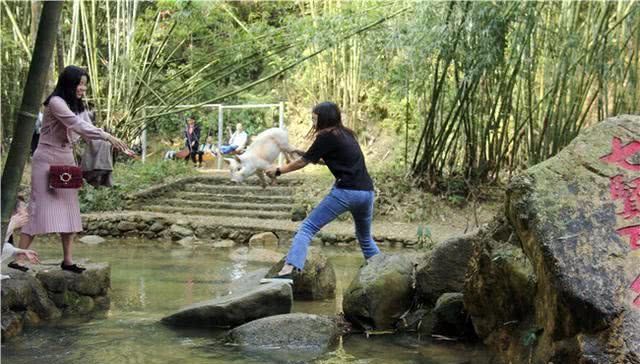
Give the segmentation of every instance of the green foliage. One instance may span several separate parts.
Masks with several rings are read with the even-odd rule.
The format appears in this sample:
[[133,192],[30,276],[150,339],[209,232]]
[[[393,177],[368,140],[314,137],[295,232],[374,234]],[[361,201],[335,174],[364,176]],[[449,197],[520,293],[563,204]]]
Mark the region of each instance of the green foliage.
[[83,187],[81,188],[79,193],[80,207],[81,212],[83,213],[99,211],[112,211],[124,209],[125,195],[121,186],[116,185],[111,188],[97,188],[85,183]]
[[428,250],[432,249],[435,245],[435,241],[432,238],[431,230],[428,225],[424,224],[420,224],[417,229],[417,239],[419,248],[424,248]]
[[94,188],[86,183],[80,191],[80,200],[81,212],[110,211],[117,211],[125,208],[126,195],[143,189],[153,185],[190,175],[195,173],[191,164],[186,164],[181,161],[165,161],[157,160],[144,163],[137,161],[130,161],[123,163],[116,164],[113,171],[114,183],[114,187],[110,188]]
[[[516,2],[507,4],[484,2],[452,2],[435,11],[440,13],[439,25],[428,30],[423,38],[435,40],[432,54],[424,58],[425,62],[417,65],[418,72],[425,75],[414,92],[424,95],[426,103],[419,140],[414,155],[413,172],[427,187],[440,186],[439,181],[460,175],[471,184],[498,181],[501,173],[537,163],[554,155],[572,140],[584,126],[620,112],[634,112],[638,106],[638,46],[640,38],[640,7],[634,2],[597,3]],[[611,99],[611,94],[620,95]]]
[[[204,131],[217,133],[217,111],[200,107],[177,113],[176,106],[214,100],[227,104],[287,101],[287,125],[308,121],[308,109],[318,101],[333,100],[342,107],[345,123],[356,131],[361,142],[374,145],[382,133],[394,137],[389,159],[403,170],[391,174],[398,176],[411,168],[414,178],[388,178],[397,185],[398,194],[413,194],[414,179],[421,188],[443,194],[450,204],[462,205],[477,184],[500,181],[502,176],[553,156],[585,127],[611,115],[637,112],[640,100],[640,4],[630,1],[608,2],[426,2],[404,1],[225,2],[168,1],[148,2],[86,2],[75,0],[66,2],[61,32],[66,62],[87,66],[92,74],[91,95],[103,111],[102,124],[112,126],[116,134],[132,138],[146,124],[152,136],[176,137],[183,127],[186,114],[196,113]],[[18,20],[15,24],[2,18],[2,85],[18,85],[2,89],[3,140],[10,137],[13,117],[29,62],[31,3],[2,2],[3,16],[9,11]],[[236,110],[225,112],[225,127],[241,121],[251,135],[278,122],[272,111]],[[405,212],[415,221],[430,213],[419,197],[411,196],[399,198],[416,203]],[[405,8],[410,10],[363,32],[357,32],[371,22]],[[382,214],[390,213],[397,197],[381,195]],[[304,57],[329,47],[309,60]],[[277,72],[291,66],[285,74]]]

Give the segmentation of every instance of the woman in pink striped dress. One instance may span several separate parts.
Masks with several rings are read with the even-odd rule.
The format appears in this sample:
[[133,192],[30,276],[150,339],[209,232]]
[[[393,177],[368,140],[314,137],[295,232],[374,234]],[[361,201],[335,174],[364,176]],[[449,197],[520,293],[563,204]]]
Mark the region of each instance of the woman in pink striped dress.
[[[61,264],[62,269],[82,274],[83,268],[73,263],[72,256],[72,241],[75,233],[82,231],[82,226],[77,189],[50,189],[48,179],[50,165],[76,165],[71,144],[71,132],[75,132],[86,139],[100,139],[108,141],[117,149],[127,152],[127,146],[120,140],[87,122],[78,115],[85,111],[86,107],[82,99],[85,94],[90,77],[84,69],[74,66],[68,66],[61,73],[54,91],[44,102],[45,107],[40,139],[32,160],[31,185],[31,194],[29,206],[29,222],[22,230],[19,248],[28,249],[37,234],[59,233],[61,238],[64,258]],[[24,270],[28,269],[14,262],[12,267]]]

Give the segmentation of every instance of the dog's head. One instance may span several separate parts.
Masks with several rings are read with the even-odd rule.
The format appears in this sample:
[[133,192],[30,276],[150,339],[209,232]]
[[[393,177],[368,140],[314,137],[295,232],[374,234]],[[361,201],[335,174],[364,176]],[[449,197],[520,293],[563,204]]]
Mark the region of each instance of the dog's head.
[[229,164],[229,168],[232,181],[238,183],[243,183],[247,177],[254,173],[255,173],[255,169],[250,162],[242,159],[238,156],[234,154],[233,158],[225,158],[224,160]]

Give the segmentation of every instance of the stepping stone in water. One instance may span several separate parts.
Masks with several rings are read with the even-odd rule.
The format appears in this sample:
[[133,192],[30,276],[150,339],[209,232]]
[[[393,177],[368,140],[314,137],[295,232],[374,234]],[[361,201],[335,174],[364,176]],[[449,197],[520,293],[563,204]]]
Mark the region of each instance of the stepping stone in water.
[[162,319],[163,323],[173,326],[204,328],[225,328],[234,327],[259,318],[291,312],[293,301],[293,295],[291,286],[281,282],[276,282],[257,286],[246,292],[236,293],[219,298],[190,305]]

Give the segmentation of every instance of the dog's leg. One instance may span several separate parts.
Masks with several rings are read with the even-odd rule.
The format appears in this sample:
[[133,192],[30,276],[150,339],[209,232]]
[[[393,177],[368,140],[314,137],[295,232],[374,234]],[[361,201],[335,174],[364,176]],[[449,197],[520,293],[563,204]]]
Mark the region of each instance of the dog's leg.
[[256,174],[259,179],[261,183],[261,185],[263,189],[267,187],[267,183],[265,179],[264,171],[262,170],[256,170]]
[[[270,179],[270,185],[273,186],[277,185],[277,177],[273,176],[274,177],[269,177]],[[266,185],[266,182],[265,183]]]

